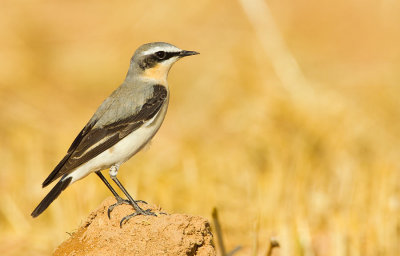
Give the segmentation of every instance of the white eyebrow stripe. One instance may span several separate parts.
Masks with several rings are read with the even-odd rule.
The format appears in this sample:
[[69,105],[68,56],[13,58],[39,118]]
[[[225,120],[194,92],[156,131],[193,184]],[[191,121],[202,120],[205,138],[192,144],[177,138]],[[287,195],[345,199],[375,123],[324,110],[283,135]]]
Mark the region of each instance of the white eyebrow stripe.
[[174,52],[181,51],[181,49],[171,46],[164,46],[162,47],[158,46],[153,48],[147,50],[147,51],[142,52],[142,55],[147,55],[154,54],[156,52],[161,51],[170,52]]

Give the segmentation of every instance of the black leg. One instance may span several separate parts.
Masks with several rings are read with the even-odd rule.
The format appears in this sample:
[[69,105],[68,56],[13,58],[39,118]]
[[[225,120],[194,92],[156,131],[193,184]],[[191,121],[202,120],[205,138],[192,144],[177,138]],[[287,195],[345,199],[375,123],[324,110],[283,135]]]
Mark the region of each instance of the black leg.
[[136,212],[127,216],[123,217],[120,223],[120,227],[122,227],[122,224],[126,221],[135,216],[140,215],[145,215],[158,216],[154,213],[150,211],[152,210],[148,209],[149,210],[143,210],[131,196],[121,183],[116,176],[118,172],[118,165],[117,165],[110,167],[110,176],[111,178],[117,185],[129,200],[132,206]]
[[105,184],[112,193],[116,199],[121,198],[118,194],[113,188],[111,185],[102,174],[100,171],[97,171],[95,172],[98,176]]
[[117,178],[118,177],[111,177],[112,179],[126,196],[128,199],[128,200],[132,202],[132,205],[135,210],[138,214],[149,215],[155,215],[153,214],[148,214],[147,212],[140,208],[140,206],[135,202],[138,202],[134,200],[128,192]]
[[[110,205],[107,211],[108,218],[110,219],[110,215],[114,208],[122,204],[127,204],[131,205],[131,203],[129,200],[121,198],[111,185],[102,174],[100,171],[96,171],[96,173],[109,189],[112,193],[116,199],[118,201],[114,204]],[[145,202],[140,200],[137,202],[142,202],[147,203]]]

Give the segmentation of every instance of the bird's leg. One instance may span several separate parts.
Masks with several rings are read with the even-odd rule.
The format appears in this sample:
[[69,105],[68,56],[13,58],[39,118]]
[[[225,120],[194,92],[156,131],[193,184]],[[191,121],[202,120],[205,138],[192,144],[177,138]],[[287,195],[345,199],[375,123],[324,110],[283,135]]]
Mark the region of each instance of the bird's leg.
[[[99,171],[94,172],[98,175],[101,180],[102,180],[112,193],[117,201],[117,202],[109,207],[107,213],[109,219],[110,219],[110,215],[113,209],[117,206],[123,204],[131,204],[129,200],[125,199],[124,199],[115,191],[111,185],[102,174],[100,171]],[[138,200],[135,202],[139,202],[147,204],[148,203],[142,200]]]
[[[102,172],[98,172],[101,174],[99,176],[103,181],[106,185],[111,191],[115,197],[118,202],[123,202],[118,204],[130,204],[130,201],[126,199],[122,199],[112,187],[101,173]],[[134,202],[138,203],[149,204],[146,201],[142,200],[133,200]],[[118,170],[119,166],[116,166],[117,170],[115,172],[115,177],[118,172]],[[110,168],[110,172],[111,173],[111,170]],[[113,209],[115,207],[114,205]],[[110,176],[112,175],[110,174]]]
[[102,174],[100,171],[97,171],[95,172],[98,176],[104,183],[112,193],[117,200],[117,201],[122,200],[123,200],[113,188],[111,185]]
[[120,227],[122,227],[122,224],[126,221],[135,216],[140,215],[150,215],[155,216],[157,215],[149,210],[151,209],[145,210],[144,211],[130,195],[128,192],[117,178],[116,176],[117,176],[119,165],[113,165],[110,169],[109,173],[111,178],[117,185],[125,195],[136,212],[127,216],[123,217],[120,223]]

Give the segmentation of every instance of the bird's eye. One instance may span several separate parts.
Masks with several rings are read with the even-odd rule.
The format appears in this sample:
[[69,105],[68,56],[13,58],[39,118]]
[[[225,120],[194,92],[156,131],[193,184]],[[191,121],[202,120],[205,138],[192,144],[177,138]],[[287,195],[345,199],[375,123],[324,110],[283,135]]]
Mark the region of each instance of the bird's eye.
[[158,59],[162,60],[166,58],[166,54],[167,55],[165,51],[159,51],[155,53]]

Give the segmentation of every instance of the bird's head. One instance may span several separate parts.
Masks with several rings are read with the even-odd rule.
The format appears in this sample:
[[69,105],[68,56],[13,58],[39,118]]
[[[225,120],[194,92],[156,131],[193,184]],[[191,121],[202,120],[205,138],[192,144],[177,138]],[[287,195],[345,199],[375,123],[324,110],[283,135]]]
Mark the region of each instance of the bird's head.
[[178,60],[183,57],[188,56],[199,54],[199,52],[182,50],[175,46],[167,43],[161,42],[155,42],[142,45],[136,51],[131,59],[130,72],[133,71],[138,75],[144,78],[162,81],[166,80],[169,71],[172,65]]

